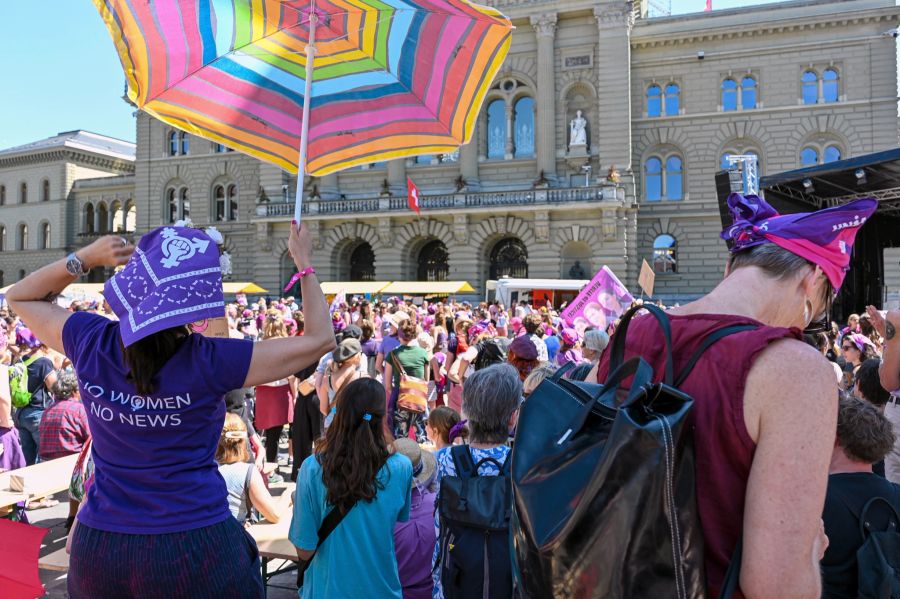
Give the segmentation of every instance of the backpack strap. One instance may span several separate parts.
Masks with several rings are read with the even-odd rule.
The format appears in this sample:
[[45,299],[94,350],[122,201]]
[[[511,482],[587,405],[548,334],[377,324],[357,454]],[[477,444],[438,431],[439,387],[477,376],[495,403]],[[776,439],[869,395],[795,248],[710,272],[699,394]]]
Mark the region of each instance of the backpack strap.
[[660,308],[652,304],[635,305],[626,312],[612,338],[612,346],[608,372],[612,373],[622,365],[624,361],[627,331],[630,323],[640,310],[646,310],[657,320],[663,333],[666,350],[665,377],[663,382],[669,386],[673,386],[674,380],[674,363],[672,346],[671,325],[667,314]]
[[741,332],[758,329],[757,325],[751,324],[740,324],[727,326],[717,330],[705,337],[700,345],[690,358],[686,365],[683,367],[675,381],[675,387],[680,387],[688,377],[702,355],[714,344],[723,338]]
[[[868,500],[861,511],[859,521],[860,533],[864,541],[871,531],[867,519],[868,512],[872,505],[879,502],[884,503],[893,515],[894,519],[894,527],[900,526],[900,515],[891,503],[885,497],[876,496]],[[892,524],[889,514],[888,530],[890,530]]]
[[742,537],[739,538],[735,548],[720,591],[719,599],[731,599],[738,589],[741,569],[742,553]]
[[573,369],[577,365],[573,362],[568,362],[560,367],[554,372],[550,378],[551,381],[555,383],[559,381],[566,373]]
[[477,468],[472,458],[469,445],[455,445],[451,447],[451,453],[455,466],[458,477],[465,479],[477,476]]

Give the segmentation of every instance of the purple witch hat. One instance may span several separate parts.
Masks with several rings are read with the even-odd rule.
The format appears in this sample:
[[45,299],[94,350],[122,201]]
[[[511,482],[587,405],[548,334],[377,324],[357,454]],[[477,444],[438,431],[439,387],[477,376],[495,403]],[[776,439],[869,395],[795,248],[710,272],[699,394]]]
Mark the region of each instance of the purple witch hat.
[[145,337],[162,330],[224,315],[224,302],[219,252],[216,243],[201,230],[181,227],[164,227],[155,230],[143,236],[133,255],[125,267],[104,285],[104,297],[120,320],[120,334],[126,347]]
[[852,247],[858,231],[877,209],[877,200],[870,198],[857,200],[846,204],[813,212],[781,215],[770,205],[758,196],[733,193],[726,199],[735,223],[721,233],[722,239],[733,241],[731,251],[735,252],[769,242],[773,243],[821,267],[836,291],[840,288],[849,268]]

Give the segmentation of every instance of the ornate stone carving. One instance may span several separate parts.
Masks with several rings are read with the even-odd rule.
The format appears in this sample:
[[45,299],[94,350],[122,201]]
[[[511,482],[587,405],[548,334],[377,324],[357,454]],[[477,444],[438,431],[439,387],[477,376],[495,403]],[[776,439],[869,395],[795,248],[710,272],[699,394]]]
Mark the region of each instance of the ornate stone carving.
[[627,27],[630,29],[633,24],[633,11],[630,4],[622,1],[618,4],[609,4],[598,6],[594,8],[594,15],[600,29],[607,29],[623,27]]
[[583,116],[583,112],[580,110],[576,110],[576,116],[570,122],[570,148],[574,148],[576,146],[586,146],[587,142],[587,121]]
[[468,232],[469,222],[468,215],[464,214],[454,214],[453,232],[454,240],[458,243],[463,245],[468,243]]
[[383,246],[391,248],[392,244],[391,219],[388,217],[378,218],[378,225],[377,234]]
[[555,35],[557,21],[557,17],[556,13],[547,13],[539,15],[534,15],[530,17],[530,22],[538,37],[554,37]]
[[306,223],[310,234],[314,249],[319,250],[323,249],[323,240],[321,235],[322,227],[322,222],[318,220],[307,220]]
[[539,210],[534,213],[534,228],[536,241],[543,243],[549,242],[550,232],[549,211],[543,211]]

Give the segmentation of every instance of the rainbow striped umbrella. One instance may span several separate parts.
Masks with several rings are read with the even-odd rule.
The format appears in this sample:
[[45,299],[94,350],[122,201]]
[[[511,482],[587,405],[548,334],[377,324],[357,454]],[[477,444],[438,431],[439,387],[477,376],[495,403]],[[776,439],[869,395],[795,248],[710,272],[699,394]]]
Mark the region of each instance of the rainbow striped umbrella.
[[319,176],[357,165],[413,155],[451,152],[471,139],[482,101],[509,48],[512,25],[499,11],[460,0],[111,0],[93,0],[113,38],[127,78],[129,99],[138,107],[169,124],[299,173],[296,216],[299,221],[303,173]]

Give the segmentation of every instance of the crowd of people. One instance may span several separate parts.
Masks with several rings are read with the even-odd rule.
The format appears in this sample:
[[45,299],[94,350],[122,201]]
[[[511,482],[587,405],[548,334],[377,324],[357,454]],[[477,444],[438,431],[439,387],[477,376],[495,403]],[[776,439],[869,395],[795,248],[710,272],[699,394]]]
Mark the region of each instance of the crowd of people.
[[[180,314],[159,320],[157,291],[140,271],[165,251],[162,229],[145,235],[137,249],[117,237],[103,237],[76,256],[82,268],[126,266],[107,285],[107,303],[76,302],[67,308],[45,301],[74,280],[64,261],[45,267],[10,289],[0,329],[0,362],[10,376],[0,376],[0,469],[10,469],[80,452],[71,491],[69,592],[72,597],[162,596],[260,596],[259,554],[245,529],[255,521],[291,518],[290,536],[301,564],[301,597],[402,597],[409,599],[470,596],[473,588],[492,597],[512,596],[511,558],[490,561],[452,548],[464,542],[442,506],[442,481],[460,477],[460,467],[482,477],[506,476],[520,408],[561,367],[568,378],[603,383],[609,372],[609,342],[617,328],[574,330],[553,305],[460,301],[450,298],[324,297],[315,277],[309,235],[294,225],[288,244],[300,276],[302,297],[238,298],[224,305],[228,339],[192,334],[187,325],[213,316],[201,294],[177,296]],[[869,309],[814,332],[810,325],[824,318],[843,277],[821,252],[811,254],[757,236],[750,243],[740,236],[724,280],[712,293],[688,305],[669,307],[674,354],[687,361],[701,333],[723,324],[751,323],[759,328],[726,338],[699,362],[683,388],[695,398],[696,445],[714,450],[697,455],[697,483],[709,593],[719,592],[737,539],[744,537],[740,590],[746,597],[856,597],[860,513],[870,498],[881,497],[900,511],[900,406],[893,392],[900,389],[900,314]],[[638,318],[627,334],[627,352],[644,356],[661,372],[664,358],[653,319]],[[198,254],[171,273],[189,280],[218,259]],[[293,484],[278,498],[268,489],[283,476],[265,464],[278,464]],[[508,542],[489,548],[483,554],[508,553]],[[891,516],[878,513],[873,523],[886,526]],[[127,292],[138,278],[144,286],[132,297]],[[11,400],[24,385],[28,402]],[[463,447],[470,461],[463,463],[453,447]],[[166,562],[166,570],[140,566]]]

